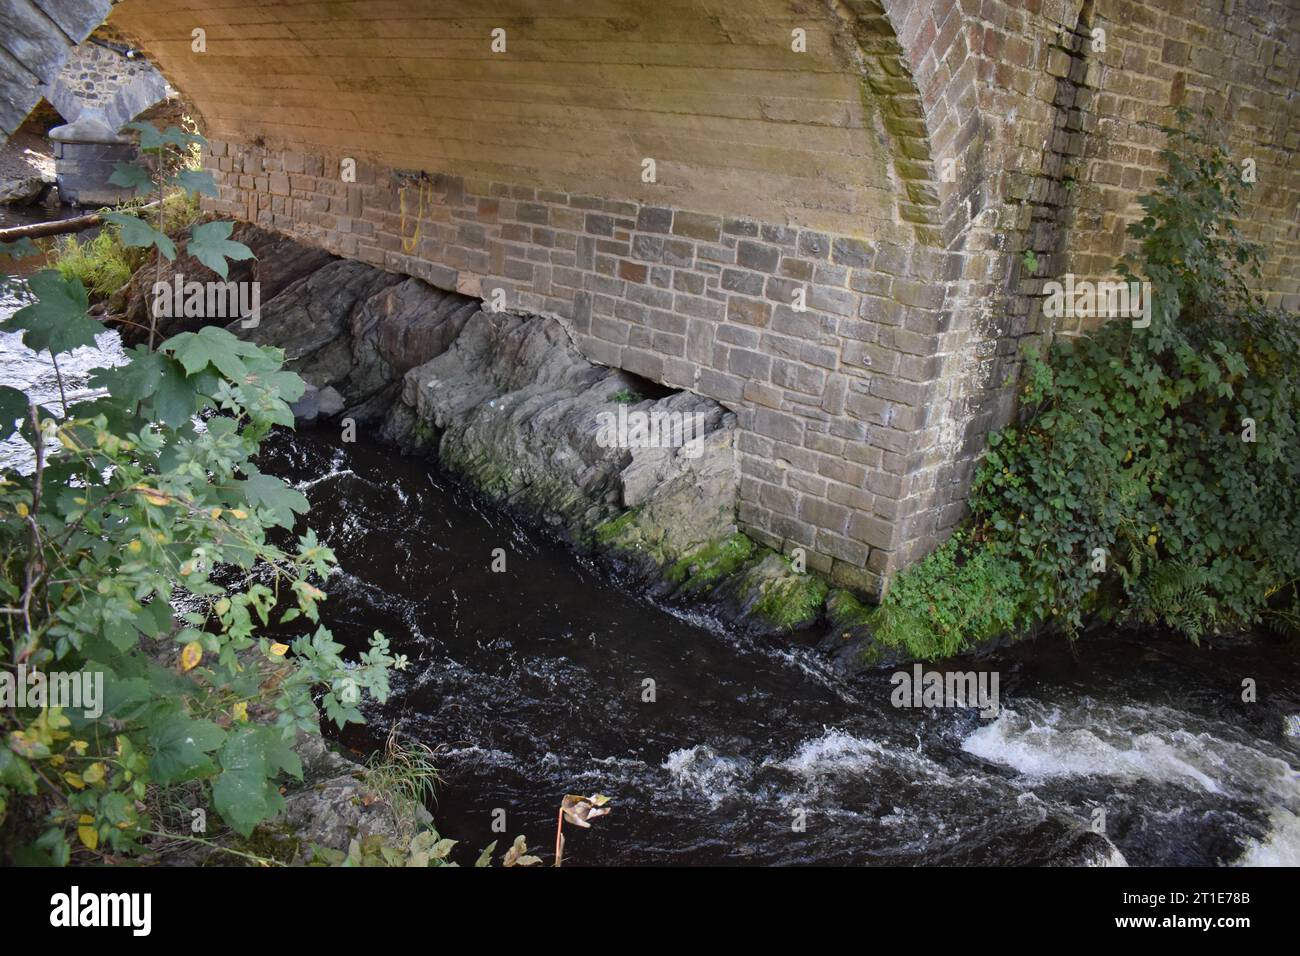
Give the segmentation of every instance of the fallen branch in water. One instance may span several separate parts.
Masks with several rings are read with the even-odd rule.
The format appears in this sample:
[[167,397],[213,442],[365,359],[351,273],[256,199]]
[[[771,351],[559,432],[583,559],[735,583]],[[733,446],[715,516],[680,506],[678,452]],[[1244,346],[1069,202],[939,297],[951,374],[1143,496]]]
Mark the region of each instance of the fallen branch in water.
[[[92,213],[66,219],[0,229],[0,242],[9,242],[25,238],[32,239],[50,236],[80,232],[100,225],[103,220],[103,212],[112,210],[102,210]],[[138,207],[136,211],[143,212],[157,207],[160,203],[156,200],[145,205]]]

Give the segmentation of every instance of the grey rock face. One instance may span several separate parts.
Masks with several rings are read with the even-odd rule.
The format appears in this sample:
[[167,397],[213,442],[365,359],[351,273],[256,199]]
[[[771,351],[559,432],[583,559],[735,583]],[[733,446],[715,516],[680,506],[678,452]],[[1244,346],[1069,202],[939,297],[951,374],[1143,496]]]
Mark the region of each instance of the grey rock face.
[[35,202],[41,195],[46,186],[46,182],[38,176],[0,182],[0,204],[17,205],[23,205]]
[[[636,390],[639,381],[620,371],[593,365],[579,354],[558,321],[480,312],[442,355],[405,374],[400,405],[389,418],[387,434],[414,444],[429,444],[434,434],[440,463],[461,474],[498,502],[535,514],[579,540],[625,509],[636,508],[662,559],[673,558],[708,540],[733,533],[737,475],[732,444],[735,417],[713,401],[686,392],[620,406],[614,396]],[[676,435],[681,445],[630,447],[616,439],[619,416],[690,424],[689,436],[698,433],[698,448],[686,446],[687,433]]]
[[417,279],[407,279],[372,296],[351,316],[350,331],[353,365],[343,396],[350,403],[362,402],[394,383],[409,370],[445,352],[471,317],[478,312],[478,303],[456,294],[439,290]]
[[[265,306],[289,286],[310,275],[337,258],[328,252],[303,245],[284,236],[241,221],[234,226],[230,239],[247,245],[254,255],[254,259],[229,262],[228,282],[257,282],[261,305]],[[132,277],[130,282],[110,298],[108,307],[118,324],[124,340],[131,344],[147,339],[153,286],[157,280],[171,285],[178,274],[186,281],[219,280],[219,276],[185,253],[185,240],[181,237],[178,241],[178,256],[173,262],[163,258],[160,269],[156,255]],[[158,330],[162,338],[185,331],[194,331],[206,324],[230,322],[228,316],[160,318]]]
[[254,328],[240,328],[240,322],[231,323],[230,330],[253,342],[284,348],[287,366],[300,374],[310,384],[320,387],[341,383],[350,373],[352,364],[351,347],[347,333],[352,315],[375,293],[400,281],[400,277],[377,270],[357,261],[339,259],[331,262],[300,280],[262,306],[260,320]]

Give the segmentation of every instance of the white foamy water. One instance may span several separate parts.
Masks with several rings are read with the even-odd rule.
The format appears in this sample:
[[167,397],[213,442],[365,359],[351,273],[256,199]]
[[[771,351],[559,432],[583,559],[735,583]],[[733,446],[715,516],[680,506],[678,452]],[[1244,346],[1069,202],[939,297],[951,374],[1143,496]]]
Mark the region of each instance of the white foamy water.
[[1026,701],[1004,711],[995,721],[972,732],[962,744],[965,752],[1019,771],[1028,786],[1045,780],[1074,777],[1101,777],[1123,782],[1143,782],[1186,787],[1212,795],[1260,802],[1261,795],[1269,806],[1270,834],[1262,840],[1251,840],[1237,862],[1241,865],[1300,865],[1300,776],[1287,760],[1264,749],[1270,745],[1259,741],[1246,743],[1217,736],[1212,726],[1188,715],[1162,707],[1114,706],[1083,696],[1069,710]]
[[[60,378],[63,386],[62,397],[69,405],[95,398],[105,393],[88,386],[89,373],[94,369],[114,366],[126,360],[119,337],[115,331],[107,330],[97,336],[97,347],[83,346],[59,356],[57,374],[49,352],[36,353],[22,344],[22,333],[0,332],[0,384],[27,392],[29,398],[56,414],[61,414]],[[8,467],[25,473],[34,468],[34,453],[30,445],[17,434],[0,444],[0,467]],[[18,303],[11,298],[0,300],[0,319],[6,319],[17,309]]]
[[662,766],[668,770],[679,787],[697,792],[714,807],[738,793],[738,785],[750,776],[751,768],[749,762],[742,759],[719,755],[713,748],[706,745],[696,745],[691,747],[677,750],[669,754]]

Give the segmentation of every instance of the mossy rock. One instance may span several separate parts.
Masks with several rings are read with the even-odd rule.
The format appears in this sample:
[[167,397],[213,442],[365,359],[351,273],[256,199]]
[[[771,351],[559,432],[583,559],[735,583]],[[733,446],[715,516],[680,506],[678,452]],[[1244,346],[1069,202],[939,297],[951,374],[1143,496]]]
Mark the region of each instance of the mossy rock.
[[769,631],[777,633],[790,633],[813,625],[820,618],[829,587],[823,579],[815,575],[794,572],[787,559],[770,552],[746,574],[747,589],[753,597],[750,603],[751,612]]
[[675,562],[665,570],[665,576],[672,583],[679,586],[679,594],[697,594],[714,590],[721,582],[738,572],[754,557],[757,547],[752,540],[742,533],[737,533],[729,537],[708,545]]
[[639,514],[639,509],[630,509],[615,517],[598,525],[592,533],[593,542],[597,545],[603,547],[634,547],[636,538],[635,531],[636,522]]
[[837,630],[848,631],[868,627],[874,608],[860,601],[851,592],[836,588],[828,594],[825,604],[828,621]]

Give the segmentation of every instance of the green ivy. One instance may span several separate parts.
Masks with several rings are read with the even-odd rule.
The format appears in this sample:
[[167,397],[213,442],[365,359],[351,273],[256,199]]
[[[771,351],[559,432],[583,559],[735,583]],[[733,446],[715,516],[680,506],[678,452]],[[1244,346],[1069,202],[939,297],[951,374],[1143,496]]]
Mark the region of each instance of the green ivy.
[[[1150,281],[1154,300],[1150,327],[1115,318],[1090,335],[1056,341],[1046,355],[1029,354],[1017,423],[990,437],[989,450],[974,480],[968,533],[899,577],[874,619],[883,640],[906,643],[926,656],[956,652],[988,636],[990,629],[1016,630],[1046,620],[1073,634],[1089,616],[1115,622],[1165,625],[1197,641],[1206,634],[1274,620],[1294,621],[1300,547],[1300,344],[1294,316],[1266,307],[1249,292],[1246,280],[1260,276],[1260,252],[1235,231],[1245,184],[1226,151],[1180,113],[1162,153],[1169,171],[1141,201],[1146,215],[1128,228],[1141,252],[1118,267],[1125,280]],[[965,619],[961,610],[986,599],[996,608]]]

